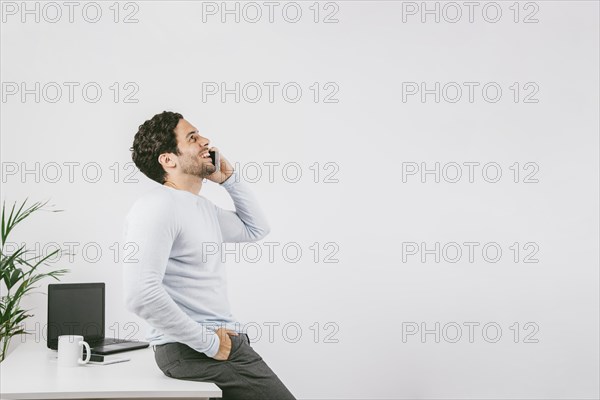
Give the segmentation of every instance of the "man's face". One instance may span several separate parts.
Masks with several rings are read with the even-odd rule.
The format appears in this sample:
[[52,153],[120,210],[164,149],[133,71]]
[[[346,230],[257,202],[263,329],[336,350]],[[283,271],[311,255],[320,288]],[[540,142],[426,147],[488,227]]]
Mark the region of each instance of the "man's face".
[[211,161],[211,157],[202,157],[208,152],[210,140],[201,136],[196,128],[184,119],[180,119],[175,129],[178,146],[181,155],[177,156],[179,161],[178,166],[183,174],[193,175],[203,179],[216,171],[216,166]]

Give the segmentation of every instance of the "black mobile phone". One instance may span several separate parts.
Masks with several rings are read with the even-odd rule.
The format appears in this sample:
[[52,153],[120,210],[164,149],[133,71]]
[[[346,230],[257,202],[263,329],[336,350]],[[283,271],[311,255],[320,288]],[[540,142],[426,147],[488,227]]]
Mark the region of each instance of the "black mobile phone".
[[215,151],[209,150],[209,154],[211,159],[211,161],[216,167],[216,172],[220,171],[220,157],[219,152]]
[[103,362],[105,360],[105,356],[104,355],[92,354],[91,353],[90,361],[93,362]]
[[131,359],[129,358],[116,356],[108,356],[102,355],[92,354],[90,360],[90,364],[107,365],[112,364],[129,361]]

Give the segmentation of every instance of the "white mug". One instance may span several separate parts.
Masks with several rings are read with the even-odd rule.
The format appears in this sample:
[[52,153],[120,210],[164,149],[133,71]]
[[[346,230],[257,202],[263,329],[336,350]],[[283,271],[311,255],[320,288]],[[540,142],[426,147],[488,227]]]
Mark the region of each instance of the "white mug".
[[[74,367],[86,364],[90,361],[91,356],[91,352],[89,344],[83,340],[83,336],[77,335],[62,335],[58,337],[58,365],[64,367]],[[86,359],[82,360],[82,354],[84,345],[86,349]]]

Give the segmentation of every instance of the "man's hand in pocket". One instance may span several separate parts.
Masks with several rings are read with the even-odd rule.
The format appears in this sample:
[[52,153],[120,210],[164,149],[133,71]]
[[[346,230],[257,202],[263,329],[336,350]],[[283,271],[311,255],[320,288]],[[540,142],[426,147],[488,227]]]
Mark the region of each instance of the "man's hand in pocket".
[[223,361],[228,359],[231,351],[232,346],[232,342],[229,336],[230,335],[238,336],[239,334],[237,332],[223,328],[218,328],[215,332],[218,336],[220,340],[220,345],[218,351],[213,358],[217,360]]

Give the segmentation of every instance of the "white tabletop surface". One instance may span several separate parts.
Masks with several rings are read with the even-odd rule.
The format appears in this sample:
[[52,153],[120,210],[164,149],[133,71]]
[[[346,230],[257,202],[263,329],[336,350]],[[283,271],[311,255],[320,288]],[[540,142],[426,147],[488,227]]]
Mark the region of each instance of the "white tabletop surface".
[[2,399],[28,399],[139,398],[157,398],[222,397],[222,391],[214,383],[179,380],[165,376],[156,364],[152,348],[130,351],[116,354],[110,357],[120,356],[130,358],[130,361],[107,365],[95,365],[89,364],[78,367],[57,367],[57,351],[48,349],[45,343],[30,342],[20,343],[6,358],[0,365],[0,395]]

